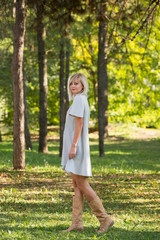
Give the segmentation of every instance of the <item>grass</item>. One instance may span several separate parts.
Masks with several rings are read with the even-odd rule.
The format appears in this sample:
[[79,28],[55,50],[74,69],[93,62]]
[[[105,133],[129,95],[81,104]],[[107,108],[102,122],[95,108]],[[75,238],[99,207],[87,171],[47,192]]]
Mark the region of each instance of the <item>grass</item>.
[[99,224],[96,218],[92,213],[86,200],[84,205],[83,220],[85,229],[82,233],[77,232],[63,233],[62,230],[68,227],[71,223],[71,213],[73,189],[70,177],[61,170],[60,161],[58,154],[58,140],[49,141],[49,154],[37,153],[38,143],[33,141],[33,151],[26,151],[26,170],[22,171],[16,171],[12,170],[12,142],[6,138],[0,145],[0,239],[21,239],[25,240],[42,239],[66,239],[89,240],[93,239],[118,240],[160,240],[160,200],[159,196],[160,178],[160,130],[147,130],[130,127],[112,126],[110,130],[110,137],[105,142],[106,155],[103,159],[98,157],[98,137],[96,133],[90,133],[90,142],[93,176],[89,181],[92,186],[102,200],[105,208],[115,221],[114,227],[110,229],[108,233],[97,235],[97,231]]

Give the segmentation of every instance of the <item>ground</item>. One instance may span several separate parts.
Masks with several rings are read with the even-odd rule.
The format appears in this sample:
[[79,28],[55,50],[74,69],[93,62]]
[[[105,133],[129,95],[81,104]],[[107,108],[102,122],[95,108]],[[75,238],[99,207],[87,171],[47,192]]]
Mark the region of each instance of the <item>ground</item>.
[[26,151],[26,169],[22,171],[15,171],[12,167],[12,141],[6,139],[0,145],[0,204],[0,239],[65,239],[85,239],[128,240],[132,239],[141,240],[160,240],[160,218],[159,220],[160,206],[159,190],[160,186],[160,130],[152,129],[144,129],[119,125],[117,126],[111,126],[109,130],[109,138],[105,140],[105,158],[99,158],[98,153],[98,136],[96,132],[90,133],[90,141],[93,176],[89,181],[91,185],[100,197],[107,212],[115,220],[115,224],[106,234],[98,235],[97,231],[99,224],[88,205],[86,200],[83,213],[84,232],[79,233],[75,232],[67,233],[63,233],[62,230],[67,228],[71,223],[71,213],[73,190],[70,176],[62,171],[58,154],[58,146],[57,135],[53,131],[49,133],[49,154],[37,153],[38,143],[33,141],[33,151]]

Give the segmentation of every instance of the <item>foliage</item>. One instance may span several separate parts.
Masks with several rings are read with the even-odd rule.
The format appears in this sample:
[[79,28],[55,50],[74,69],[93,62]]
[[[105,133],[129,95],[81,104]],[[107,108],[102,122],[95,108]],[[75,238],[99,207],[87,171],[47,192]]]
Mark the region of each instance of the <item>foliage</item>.
[[[159,157],[159,152],[160,134],[159,130],[143,129],[134,127],[118,126],[119,127],[111,126],[109,139],[105,141],[106,153],[106,157],[99,159],[98,154],[98,136],[94,133],[90,134],[91,157],[92,161],[93,176],[90,180],[91,185],[103,201],[104,206],[109,214],[111,214],[115,221],[114,227],[110,229],[108,233],[101,235],[97,235],[98,221],[92,214],[87,202],[85,201],[83,220],[85,229],[82,233],[77,232],[63,233],[62,230],[67,228],[71,223],[71,210],[73,190],[70,176],[62,171],[58,151],[58,143],[57,139],[53,140],[49,144],[49,148],[50,154],[37,153],[38,143],[34,142],[34,151],[26,151],[26,162],[27,166],[25,171],[12,171],[12,143],[8,141],[0,143],[1,150],[0,155],[1,160],[0,171],[0,221],[1,239],[58,239],[85,239],[128,240],[132,239],[143,240],[157,240],[160,238],[159,217],[159,176],[160,172]],[[142,134],[142,130],[146,139],[139,139]],[[157,139],[152,137],[157,135]],[[56,138],[55,132],[53,137]]]
[[[160,106],[159,67],[159,59],[160,53],[159,40],[159,27],[160,19],[157,12],[154,21],[151,20],[144,30],[132,41],[127,39],[132,38],[138,29],[141,10],[146,9],[149,1],[137,2],[137,10],[133,11],[136,6],[134,1],[130,1],[127,6],[126,14],[121,20],[118,14],[122,3],[119,2],[118,5],[112,13],[110,20],[108,32],[109,36],[113,36],[108,47],[108,60],[107,69],[109,77],[109,122],[132,122],[137,124],[137,126],[152,127],[158,128],[160,125],[159,110]],[[90,89],[89,94],[89,101],[91,112],[91,119],[96,125],[97,113],[97,68],[98,40],[98,22],[96,18],[96,13],[91,11],[82,15],[78,14],[81,11],[84,12],[84,8],[79,8],[78,11],[71,14],[69,20],[66,19],[67,23],[65,31],[66,36],[71,42],[70,73],[78,71],[83,72],[88,77]],[[59,7],[59,12],[55,11],[56,6],[54,6],[48,1],[46,8],[45,24],[47,32],[46,47],[48,71],[48,125],[57,125],[59,122],[59,64],[60,36],[59,15],[66,12],[67,6],[65,5],[65,11],[61,13]],[[14,22],[12,1],[8,1],[8,8],[2,7],[5,10],[0,15],[1,26],[0,29],[0,39],[1,43],[0,48],[0,98],[3,103],[0,107],[0,112],[1,120],[7,125],[12,125],[13,121],[11,65],[13,48],[12,44],[13,40],[13,24]],[[26,88],[30,128],[38,127],[39,105],[38,65],[37,54],[36,15],[34,7],[27,6],[27,21],[25,41],[24,64],[26,79]],[[126,37],[127,42],[121,42]],[[93,6],[95,1],[90,1]],[[111,11],[110,7],[108,6],[108,10]],[[53,11],[52,15],[49,11]],[[134,30],[132,34],[130,30]]]
[[[150,41],[142,34],[136,38],[134,42],[128,41],[124,47],[123,52],[116,55],[115,61],[112,61],[109,65],[109,72],[111,80],[110,83],[110,110],[111,114],[110,117],[110,121],[121,122],[132,122],[137,123],[137,126],[146,127],[160,127],[159,108],[160,106],[159,101],[160,97],[159,72],[159,58],[158,53],[160,49],[158,42],[160,41],[156,26],[160,19],[158,16],[155,21],[155,25],[151,26],[152,30],[149,37]],[[118,65],[117,62],[121,62],[123,64]],[[155,41],[158,44],[154,45]]]
[[2,120],[3,118],[6,124],[10,125],[14,122],[12,121],[13,115],[13,111],[12,94],[13,90],[12,89],[12,82],[11,71],[12,53],[13,49],[12,44],[12,42],[10,38],[5,38],[1,41],[0,50],[0,63],[1,61],[0,68],[0,75],[1,73],[0,82],[0,100],[2,104],[0,105],[0,109],[2,116]]

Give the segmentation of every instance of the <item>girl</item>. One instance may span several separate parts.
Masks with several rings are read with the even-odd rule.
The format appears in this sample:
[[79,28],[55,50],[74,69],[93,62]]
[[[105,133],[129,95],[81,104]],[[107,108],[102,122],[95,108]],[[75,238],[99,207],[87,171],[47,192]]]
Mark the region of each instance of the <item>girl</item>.
[[74,190],[72,214],[72,223],[70,227],[66,230],[63,231],[67,232],[72,230],[83,231],[82,215],[84,200],[84,196],[87,198],[89,205],[93,211],[100,223],[100,228],[99,233],[103,233],[107,231],[114,223],[114,222],[106,213],[101,201],[92,188],[88,182],[88,177],[92,176],[90,157],[88,130],[89,117],[90,117],[88,101],[87,102],[88,83],[87,79],[83,74],[79,73],[75,73],[69,77],[68,82],[68,90],[69,100],[73,100],[73,102],[67,113],[63,138],[62,167],[66,172],[71,174]]

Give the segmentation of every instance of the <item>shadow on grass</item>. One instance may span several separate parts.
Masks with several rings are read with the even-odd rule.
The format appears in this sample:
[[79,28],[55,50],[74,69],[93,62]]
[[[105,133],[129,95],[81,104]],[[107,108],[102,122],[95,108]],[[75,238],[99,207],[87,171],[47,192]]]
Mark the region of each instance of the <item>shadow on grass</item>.
[[[98,144],[96,139],[90,139],[91,147],[90,145],[91,153],[91,159],[92,163],[93,171],[96,170],[101,171],[102,168],[107,169],[112,169],[126,171],[128,170],[132,172],[136,170],[145,171],[152,171],[156,172],[160,171],[160,152],[159,147],[160,143],[160,139],[155,139],[142,141],[138,140],[130,140],[126,139],[121,141],[114,141],[110,142],[109,140],[105,141],[105,149],[106,149],[104,158],[99,158],[98,149]],[[50,143],[49,148],[50,154],[37,153],[38,146],[37,143],[34,143],[34,149],[31,151],[26,151],[26,165],[28,168],[37,167],[46,167],[47,166],[60,168],[61,164],[61,159],[58,154],[58,143],[56,146],[54,142]],[[7,166],[11,166],[11,160],[13,155],[12,144],[7,142],[2,142],[0,145],[1,149],[0,154],[0,159],[2,159],[2,164],[1,168],[6,168]]]
[[133,229],[135,230],[127,230],[120,228],[112,227],[107,233],[103,234],[97,234],[97,232],[95,228],[91,227],[85,227],[83,232],[76,232],[74,231],[66,233],[63,233],[62,230],[66,229],[64,225],[61,225],[46,227],[41,226],[37,227],[32,227],[34,226],[28,227],[29,226],[24,227],[18,226],[12,227],[6,226],[1,227],[0,225],[0,230],[4,232],[4,231],[11,232],[23,232],[23,237],[20,239],[27,239],[25,238],[28,234],[33,239],[74,239],[78,240],[83,239],[88,240],[90,239],[117,240],[159,240],[160,238],[160,232],[156,231],[155,232],[149,231],[140,231]]
[[132,172],[137,171],[151,171],[156,172],[156,173],[160,171],[160,148],[159,150],[160,143],[160,139],[155,139],[143,141],[137,140],[126,140],[119,142],[107,142],[106,140],[105,149],[106,149],[105,153],[105,157],[102,158],[98,157],[98,145],[93,143],[96,141],[92,138],[91,151],[92,166],[98,168],[115,169],[117,170],[128,171],[128,170]]
[[[51,196],[50,199],[46,199],[46,202],[43,198],[43,202],[40,202],[40,198],[38,203],[30,203],[32,202],[29,202],[33,200],[29,199],[25,201],[25,199],[23,199],[23,202],[11,202],[13,201],[1,203],[2,210],[8,212],[13,213],[12,216],[14,215],[18,215],[14,213],[22,214],[24,213],[27,217],[28,218],[30,213],[35,214],[40,214],[39,216],[42,214],[50,214],[57,213],[61,214],[66,212],[71,212],[71,205],[72,201],[65,201],[65,204],[63,201],[53,202],[51,200]],[[9,217],[9,213],[6,213],[6,216],[4,217],[8,218]],[[15,216],[13,217],[15,218],[20,220],[22,218],[20,217],[18,218]],[[35,219],[39,218],[37,215],[35,218]],[[0,215],[1,217],[1,213]]]
[[[3,167],[0,172],[1,204],[1,209],[4,213],[0,215],[0,231],[22,231],[24,236],[30,233],[32,239],[49,239],[66,239],[66,235],[70,239],[87,239],[128,240],[132,239],[141,240],[160,240],[160,232],[142,231],[138,231],[138,227],[127,231],[125,224],[125,229],[114,227],[107,233],[102,236],[97,236],[94,228],[90,227],[85,227],[85,231],[81,233],[62,233],[61,230],[65,228],[64,223],[66,220],[63,214],[69,214],[71,219],[71,211],[72,199],[71,192],[73,191],[71,179],[68,174],[60,172],[60,158],[58,155],[58,146],[54,144],[49,146],[50,154],[44,154],[34,151],[26,151],[26,162],[28,170],[23,171],[5,170],[9,165],[8,161],[12,156],[12,144],[6,143],[0,143],[1,150],[0,157],[2,160]],[[130,214],[131,216],[131,211],[139,216],[144,215],[150,216],[151,221],[142,223],[151,224],[155,223],[157,214],[159,213],[159,188],[158,184],[159,180],[159,174],[156,174],[160,169],[159,139],[149,140],[150,141],[129,140],[106,142],[106,155],[103,159],[98,157],[98,146],[97,141],[91,139],[91,155],[93,170],[96,173],[90,181],[93,188],[102,199],[104,206],[109,214],[121,215]],[[129,169],[130,174],[113,174],[111,170],[106,171],[107,168],[115,168],[123,171]],[[152,170],[155,174],[132,174],[136,169],[141,170]],[[54,226],[48,227],[47,216],[51,215],[55,219],[48,219],[49,224]],[[39,173],[35,168],[39,166],[44,167]],[[91,212],[86,204],[85,202],[84,211]],[[34,223],[41,222],[40,226],[34,227]],[[57,172],[54,172],[52,167],[57,167]],[[10,222],[15,222],[15,227],[11,226]],[[33,226],[28,227],[31,221]],[[26,226],[22,228],[22,223]]]
[[[19,201],[18,197],[21,197],[21,194],[23,194],[23,200],[26,203],[17,203],[12,201],[2,203],[2,206],[6,209],[15,209],[15,211],[21,211],[21,209],[29,209],[33,211],[40,211],[40,209],[45,209],[48,214],[48,209],[56,209],[56,212],[61,213],[62,211],[67,212],[71,208],[73,191],[72,182],[70,177],[66,174],[63,175],[58,173],[44,172],[37,173],[33,172],[20,172],[10,171],[5,173],[6,176],[10,175],[10,183],[0,184],[0,188],[2,188],[2,194],[4,190],[4,195],[8,196],[8,197],[12,195],[15,201]],[[140,214],[141,213],[148,212],[153,214],[159,211],[159,203],[158,198],[159,186],[157,183],[159,180],[159,174],[137,175],[113,174],[103,175],[101,174],[94,177],[91,183],[92,187],[97,193],[103,201],[104,207],[107,209],[108,213],[127,213],[131,209]],[[59,200],[61,200],[56,203],[52,202],[52,197],[56,195]],[[39,203],[31,203],[31,201],[39,201]],[[63,207],[64,205],[66,209]]]

